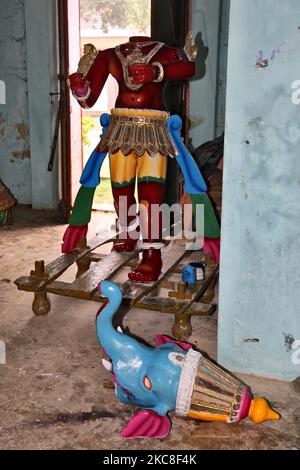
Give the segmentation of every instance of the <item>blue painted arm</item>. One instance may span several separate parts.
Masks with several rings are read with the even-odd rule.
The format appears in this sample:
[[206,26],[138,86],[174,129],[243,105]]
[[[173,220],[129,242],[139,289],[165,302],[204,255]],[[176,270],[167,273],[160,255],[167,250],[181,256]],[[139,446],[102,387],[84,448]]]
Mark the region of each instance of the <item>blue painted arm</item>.
[[[94,150],[84,168],[82,175],[80,179],[80,183],[84,186],[90,188],[96,188],[100,183],[100,173],[103,162],[107,154],[108,153],[98,152]],[[110,114],[103,114],[100,119],[100,124],[101,122],[103,132],[101,138],[107,131],[109,126],[110,120]]]
[[205,182],[199,169],[192,156],[184,144],[183,140],[181,136],[182,120],[178,115],[173,115],[168,120],[168,127],[175,146],[178,153],[176,159],[180,167],[184,177],[184,188],[187,193],[196,195],[206,193],[207,187]]

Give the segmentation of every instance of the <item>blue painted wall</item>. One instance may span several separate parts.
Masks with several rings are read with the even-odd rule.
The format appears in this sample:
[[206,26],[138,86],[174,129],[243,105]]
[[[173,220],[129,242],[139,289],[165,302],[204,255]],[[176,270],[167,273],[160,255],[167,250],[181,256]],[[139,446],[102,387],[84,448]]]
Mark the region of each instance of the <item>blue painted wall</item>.
[[300,106],[292,103],[292,82],[300,79],[300,0],[231,0],[227,93],[226,133],[222,233],[222,249],[220,283],[219,333],[218,358],[223,365],[236,371],[287,379],[293,379],[300,375],[300,366],[297,362],[297,342],[300,338],[300,168]]
[[1,0],[0,17],[0,83],[6,85],[6,100],[0,99],[0,176],[10,189],[21,204],[32,204],[34,208],[51,209],[56,207],[58,200],[58,188],[57,159],[53,173],[47,173],[47,163],[50,156],[50,149],[54,126],[54,120],[57,107],[57,99],[51,107],[49,93],[58,89],[57,72],[56,0]]
[[196,76],[190,83],[190,135],[191,143],[195,149],[205,142],[214,138],[215,134],[216,110],[217,84],[218,56],[219,31],[220,15],[220,0],[192,0],[192,27],[193,35],[199,48],[198,56],[196,64],[197,66]]
[[29,108],[30,126],[31,158],[32,196],[32,204],[34,208],[45,209],[56,207],[58,200],[58,156],[56,155],[54,167],[51,173],[47,171],[55,125],[55,121],[58,105],[58,97],[51,98],[50,93],[58,93],[58,67],[57,38],[57,20],[56,1],[42,0],[25,0],[25,20],[27,35],[27,46],[26,50],[27,62]]
[[6,98],[0,100],[0,177],[8,186],[20,203],[27,204],[31,203],[31,173],[29,127],[28,103],[26,48],[24,5],[24,0],[1,0],[0,13],[0,79],[5,85]]

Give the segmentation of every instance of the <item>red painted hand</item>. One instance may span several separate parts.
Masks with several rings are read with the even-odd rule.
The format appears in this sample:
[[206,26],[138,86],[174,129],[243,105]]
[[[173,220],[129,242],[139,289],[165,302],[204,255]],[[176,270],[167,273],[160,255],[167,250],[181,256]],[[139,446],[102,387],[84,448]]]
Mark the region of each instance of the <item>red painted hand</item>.
[[75,73],[69,76],[70,86],[71,90],[75,93],[76,96],[81,97],[86,95],[88,91],[89,85],[89,81],[84,78],[83,77],[81,73]]
[[61,247],[62,254],[63,253],[69,253],[73,251],[79,243],[81,239],[85,238],[87,234],[88,229],[88,225],[80,226],[76,227],[71,225],[69,225],[65,232],[64,236],[63,237],[63,243]]
[[155,67],[154,67],[150,64],[133,64],[128,67],[129,73],[130,78],[131,76],[131,83],[135,85],[143,84],[152,82],[154,80],[156,71],[155,72]]

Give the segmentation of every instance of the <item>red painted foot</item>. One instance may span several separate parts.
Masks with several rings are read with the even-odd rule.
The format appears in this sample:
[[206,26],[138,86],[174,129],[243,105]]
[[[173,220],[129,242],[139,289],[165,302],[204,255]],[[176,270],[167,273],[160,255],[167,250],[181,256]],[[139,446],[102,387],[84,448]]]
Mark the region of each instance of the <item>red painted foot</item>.
[[80,226],[75,226],[69,225],[65,232],[64,236],[63,237],[63,243],[61,247],[61,252],[64,253],[69,253],[73,251],[80,242],[81,240],[82,239],[86,237],[88,229],[88,225]]
[[158,279],[161,272],[162,265],[161,256],[161,251],[156,249],[152,248],[148,250],[143,250],[143,257],[141,263],[133,271],[129,272],[128,276],[130,280],[137,282],[154,282]]
[[119,239],[113,242],[113,250],[120,252],[131,252],[135,250],[137,242],[137,240],[127,239]]
[[220,240],[219,238],[215,239],[211,239],[204,237],[204,242],[203,251],[211,256],[212,260],[217,264],[221,263],[220,262]]

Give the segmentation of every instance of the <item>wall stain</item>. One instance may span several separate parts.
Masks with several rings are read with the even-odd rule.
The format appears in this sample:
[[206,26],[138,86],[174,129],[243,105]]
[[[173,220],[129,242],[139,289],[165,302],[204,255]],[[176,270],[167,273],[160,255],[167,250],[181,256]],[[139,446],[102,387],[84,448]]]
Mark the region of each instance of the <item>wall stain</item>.
[[248,126],[251,127],[260,129],[264,127],[264,124],[263,119],[259,116],[256,117],[252,119],[248,122]]
[[285,342],[285,348],[287,352],[291,352],[293,348],[293,343],[294,345],[295,340],[292,334],[289,334],[283,333]]
[[0,113],[0,136],[3,140],[5,133],[5,119],[3,113]]
[[273,48],[271,55],[271,60],[274,60],[278,54],[279,56],[281,52],[281,49],[279,48]]
[[17,138],[19,140],[27,140],[29,136],[29,130],[27,125],[23,120],[23,122],[16,124]]
[[269,65],[269,61],[266,57],[266,59],[264,59],[264,51],[262,50],[261,49],[258,53],[256,65],[256,68],[261,68],[263,69],[268,67]]
[[259,339],[255,338],[247,338],[249,339],[245,339],[244,338],[243,343],[259,343],[260,341]]
[[31,154],[30,150],[27,150],[23,151],[16,151],[12,152],[13,157],[16,159],[24,160],[26,158],[30,158]]
[[270,62],[275,60],[277,56],[279,56],[281,53],[282,52],[280,47],[276,47],[272,49],[271,53],[270,58],[264,58],[264,51],[262,50],[258,51],[256,66],[256,68],[263,68],[261,69],[267,68],[270,64]]

